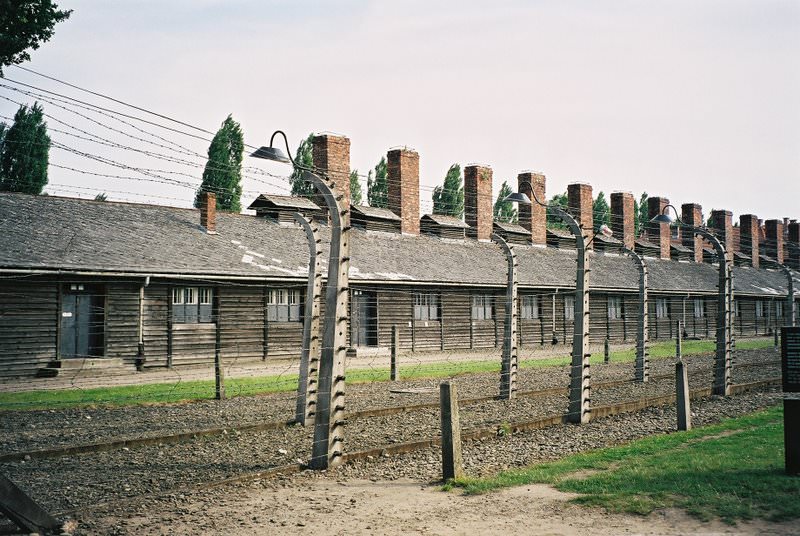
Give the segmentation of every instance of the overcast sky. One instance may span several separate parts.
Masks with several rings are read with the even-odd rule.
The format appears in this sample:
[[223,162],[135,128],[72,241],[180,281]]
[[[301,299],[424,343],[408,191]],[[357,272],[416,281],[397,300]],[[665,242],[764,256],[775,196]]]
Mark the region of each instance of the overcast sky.
[[[766,218],[800,215],[800,1],[512,1],[504,2],[185,0],[60,0],[59,7],[75,9],[72,18],[56,27],[54,38],[33,54],[28,67],[212,130],[230,113],[242,124],[248,144],[264,144],[274,129],[285,129],[293,145],[310,132],[331,131],[351,137],[351,165],[364,173],[391,147],[405,144],[420,151],[422,184],[430,186],[440,183],[450,163],[485,163],[493,167],[495,193],[505,178],[514,181],[521,170],[535,169],[548,175],[548,194],[565,191],[568,182],[589,182],[597,192],[621,190],[667,196],[673,203],[700,202],[706,210],[722,208]],[[53,169],[50,182],[105,187],[87,177]],[[9,67],[6,76],[55,90],[66,89]],[[128,181],[127,189],[146,195],[153,187]],[[422,189],[422,212],[430,212],[430,190]],[[12,115],[16,106],[4,100],[0,105],[2,115]],[[51,152],[51,161],[66,161],[67,157]]]

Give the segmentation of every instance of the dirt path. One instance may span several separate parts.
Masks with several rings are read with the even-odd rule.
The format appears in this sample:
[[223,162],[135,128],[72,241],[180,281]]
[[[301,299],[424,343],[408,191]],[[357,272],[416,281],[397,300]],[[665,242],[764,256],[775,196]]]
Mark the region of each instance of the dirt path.
[[797,523],[773,524],[758,521],[730,526],[718,521],[707,523],[698,521],[678,511],[661,512],[645,517],[605,513],[599,510],[580,507],[567,502],[571,496],[544,485],[531,485],[478,496],[465,496],[458,492],[442,492],[438,486],[421,484],[412,480],[380,481],[357,480],[337,481],[327,478],[300,478],[293,479],[289,487],[252,485],[223,495],[220,490],[178,499],[181,504],[151,504],[148,516],[139,515],[122,521],[117,518],[97,518],[95,527],[81,527],[93,534],[163,534],[178,535],[211,534],[241,535],[264,534],[314,535],[318,534],[381,535],[430,534],[442,535],[523,534],[527,535],[710,534],[799,534]]

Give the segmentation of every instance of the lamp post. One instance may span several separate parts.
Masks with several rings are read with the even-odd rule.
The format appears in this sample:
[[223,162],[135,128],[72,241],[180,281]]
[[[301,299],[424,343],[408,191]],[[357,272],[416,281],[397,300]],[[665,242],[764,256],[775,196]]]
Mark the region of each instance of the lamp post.
[[[314,435],[310,467],[314,469],[324,469],[341,463],[343,451],[342,445],[343,439],[345,379],[344,370],[346,347],[346,332],[348,297],[349,242],[350,213],[349,208],[342,208],[342,194],[335,194],[336,182],[318,175],[315,171],[299,165],[277,147],[273,147],[275,137],[279,134],[283,137],[288,154],[290,154],[287,137],[282,131],[276,131],[271,138],[269,147],[264,146],[255,151],[251,156],[290,164],[303,171],[303,180],[310,181],[322,195],[329,210],[331,227],[331,234],[325,300],[325,314],[317,388],[317,400],[314,423]],[[304,341],[304,347],[311,342]],[[348,186],[343,184],[340,188]]]
[[517,303],[518,287],[517,271],[518,261],[513,246],[507,243],[505,239],[497,233],[492,233],[492,240],[501,246],[506,256],[508,265],[507,276],[507,287],[504,326],[504,339],[501,369],[500,398],[505,399],[515,398],[517,389],[516,381],[518,366],[517,332],[518,320],[518,307]]
[[647,382],[649,378],[649,367],[648,350],[647,346],[649,337],[648,316],[648,271],[643,257],[631,249],[623,248],[624,251],[635,260],[639,274],[639,316],[637,320],[637,340],[635,364],[635,379],[639,382]]
[[[577,259],[574,321],[574,330],[569,395],[568,422],[580,424],[589,422],[591,417],[590,399],[589,350],[589,306],[588,245],[591,240],[589,235],[568,212],[557,206],[551,206],[551,211],[565,222],[576,239]],[[524,204],[531,204],[531,200],[524,193],[512,193],[504,199],[507,201]],[[534,201],[541,206],[548,206],[536,197],[535,189],[531,188]]]
[[[732,306],[733,295],[731,262],[728,258],[724,247],[717,237],[708,230],[702,227],[697,227],[684,223],[678,216],[677,209],[670,204],[665,206],[660,214],[652,218],[651,222],[660,224],[665,223],[671,225],[675,223],[710,242],[714,248],[718,258],[719,264],[718,298],[716,340],[716,351],[714,367],[713,394],[727,397],[730,393],[731,378]],[[667,213],[670,207],[675,213],[675,219]]]

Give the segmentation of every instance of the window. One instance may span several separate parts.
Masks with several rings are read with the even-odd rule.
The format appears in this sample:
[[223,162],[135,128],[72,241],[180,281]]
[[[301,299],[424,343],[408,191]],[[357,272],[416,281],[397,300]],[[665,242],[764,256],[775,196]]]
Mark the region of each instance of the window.
[[521,298],[522,305],[521,310],[521,318],[526,320],[537,319],[540,317],[540,307],[539,296],[531,295],[526,295]]
[[489,320],[493,319],[493,313],[492,296],[484,295],[476,295],[472,297],[472,320]]
[[706,310],[705,303],[704,299],[700,298],[694,298],[694,318],[704,318],[706,315]]
[[667,298],[656,298],[656,318],[661,319],[669,317],[669,304]]
[[273,322],[296,322],[301,320],[301,309],[300,290],[296,289],[271,289],[268,294],[267,315],[267,320]]
[[414,296],[414,320],[423,320],[421,321],[435,320],[439,320],[439,296],[436,294],[430,294],[416,293]]
[[565,295],[564,300],[564,319],[567,321],[574,321],[575,304],[575,300],[574,296]]
[[734,314],[737,318],[741,316],[740,305],[740,304],[739,300],[734,300]]
[[213,294],[213,289],[208,287],[172,287],[172,314],[174,323],[209,323],[213,322],[212,310]]
[[613,320],[622,319],[622,298],[619,296],[609,296],[607,303],[607,312],[609,320]]
[[776,318],[782,318],[783,316],[783,303],[779,301],[775,301],[775,310]]
[[756,302],[756,317],[759,318],[763,318],[764,316],[764,302],[760,300]]

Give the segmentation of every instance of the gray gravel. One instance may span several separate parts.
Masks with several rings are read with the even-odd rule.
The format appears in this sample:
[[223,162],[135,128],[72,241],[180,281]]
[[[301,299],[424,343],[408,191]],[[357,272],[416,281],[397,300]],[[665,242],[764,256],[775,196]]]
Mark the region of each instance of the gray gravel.
[[[266,422],[285,422],[294,416],[294,397],[289,392],[268,395],[232,398],[224,401],[210,400],[184,404],[0,412],[0,454],[112,441],[154,437],[214,428],[236,428]],[[348,411],[355,412],[373,408],[391,407],[438,402],[438,385],[441,379],[348,385],[346,399]],[[532,368],[521,369],[518,376],[519,390],[524,391],[567,386],[568,367]],[[455,377],[461,399],[496,395],[498,391],[498,374],[475,374]],[[611,380],[632,379],[632,364],[613,363],[592,367],[592,382],[596,384]],[[708,385],[711,381],[712,356],[686,357],[693,386]],[[769,350],[739,351],[736,355],[736,364],[761,363],[778,359],[777,351]],[[673,360],[651,361],[651,375],[672,374]],[[593,389],[593,403],[600,404],[618,395],[604,389]],[[734,369],[734,381],[738,383],[748,381],[754,367]],[[779,375],[779,365],[763,367],[762,375]],[[501,423],[508,419],[504,410],[496,413],[494,422]],[[390,390],[413,389],[415,393],[391,394]],[[546,415],[558,410],[555,406],[549,406]],[[669,385],[660,390],[654,390],[652,394],[664,393]],[[527,404],[515,414],[528,411]],[[645,390],[649,395],[654,387],[648,386]],[[535,405],[546,403],[537,399]]]
[[[253,417],[246,409],[268,407],[272,396],[229,401],[237,412],[225,415],[224,425],[234,425],[223,435],[202,437],[185,443],[144,446],[107,452],[27,460],[0,465],[0,470],[30,493],[49,510],[59,512],[127,498],[138,498],[125,507],[136,509],[148,501],[141,496],[157,493],[180,504],[180,496],[191,486],[308,459],[313,430],[296,426],[261,432],[236,431],[231,414]],[[516,436],[466,443],[464,464],[472,475],[510,466],[520,465],[674,429],[674,407],[648,409],[633,415],[597,420],[586,426],[559,426]],[[177,431],[161,421],[144,419],[169,419],[198,426],[191,419],[199,415],[203,424],[218,423],[220,416],[213,404],[203,403],[164,407],[76,410],[69,423],[61,426],[74,432],[74,438],[111,437],[130,426],[139,429]],[[345,428],[347,452],[438,436],[439,412],[433,408],[380,417],[350,419]],[[461,408],[461,427],[467,429],[565,413],[567,406],[566,395],[483,402]],[[412,477],[433,480],[440,469],[436,448],[417,453],[370,463],[359,462],[338,470],[342,475],[381,478]],[[776,394],[755,393],[707,401],[694,405],[698,425],[775,403]],[[593,391],[593,404],[605,404],[674,392],[672,378],[646,384],[626,383],[621,386]],[[350,391],[350,407],[398,403],[388,395],[387,384],[356,386]],[[566,385],[564,370],[527,370],[524,389],[532,385]],[[711,378],[709,357],[690,359],[692,387],[708,386]],[[457,378],[461,395],[474,396],[497,378],[484,376]],[[775,366],[739,368],[735,380],[740,383],[776,376]],[[630,366],[599,366],[593,381],[630,375]],[[5,442],[18,446],[44,445],[42,438],[58,436],[37,433],[38,426],[25,438]],[[672,362],[654,362],[654,374],[672,372]],[[773,351],[749,354],[754,361],[775,360]],[[51,419],[60,412],[30,412],[37,419]],[[14,413],[6,422],[18,423],[26,414]],[[438,381],[406,383],[412,386],[436,385]],[[436,393],[409,396],[435,400]],[[204,416],[202,408],[212,414]]]

